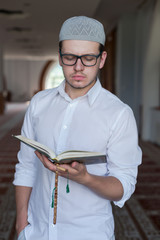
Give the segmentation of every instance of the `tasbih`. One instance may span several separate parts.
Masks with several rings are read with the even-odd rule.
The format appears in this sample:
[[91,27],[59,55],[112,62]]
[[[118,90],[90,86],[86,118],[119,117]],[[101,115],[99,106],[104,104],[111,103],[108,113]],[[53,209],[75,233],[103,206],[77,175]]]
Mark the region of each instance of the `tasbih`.
[[58,172],[56,169],[55,176],[55,181],[54,196],[54,213],[53,224],[56,224],[57,214],[57,204],[58,190]]
[[[55,186],[52,192],[52,202],[51,207],[54,208],[54,211],[53,224],[56,224],[57,216],[57,208],[58,192],[58,170],[56,170],[55,175]],[[69,191],[69,177],[67,177],[67,180],[66,193],[69,193],[70,189]],[[59,169],[63,171],[65,171],[67,170],[58,166],[60,164],[56,164],[57,169]]]

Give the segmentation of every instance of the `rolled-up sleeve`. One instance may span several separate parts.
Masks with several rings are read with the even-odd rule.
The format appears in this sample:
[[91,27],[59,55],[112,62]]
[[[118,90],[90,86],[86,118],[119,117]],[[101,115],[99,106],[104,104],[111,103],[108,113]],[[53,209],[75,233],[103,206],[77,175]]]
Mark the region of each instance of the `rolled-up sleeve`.
[[[16,185],[31,187],[33,187],[34,181],[35,181],[36,171],[36,165],[35,167],[36,157],[34,151],[34,150],[23,143],[21,143],[20,147],[20,151],[19,151],[17,156],[18,158],[18,162],[16,165],[16,170],[15,172],[13,184]],[[25,115],[24,121],[21,132],[22,135],[27,137],[33,139],[35,138],[34,133],[34,127],[31,116],[33,116],[34,109],[34,97],[30,104]]]
[[121,208],[130,197],[135,189],[136,182],[138,170],[138,165],[140,165],[142,160],[142,153],[140,148],[138,145],[138,137],[137,128],[134,116],[132,111],[127,105],[126,108],[121,111],[115,121],[112,127],[111,132],[110,140],[109,140],[107,156],[108,164],[109,176],[113,176],[117,178],[121,183],[123,187],[123,196],[121,200],[113,202]]

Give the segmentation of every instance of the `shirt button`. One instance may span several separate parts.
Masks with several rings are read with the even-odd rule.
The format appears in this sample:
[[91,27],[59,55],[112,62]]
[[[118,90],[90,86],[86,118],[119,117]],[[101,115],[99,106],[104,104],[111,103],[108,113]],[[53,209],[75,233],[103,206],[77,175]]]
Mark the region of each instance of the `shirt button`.
[[67,129],[67,126],[65,125],[64,124],[63,129]]

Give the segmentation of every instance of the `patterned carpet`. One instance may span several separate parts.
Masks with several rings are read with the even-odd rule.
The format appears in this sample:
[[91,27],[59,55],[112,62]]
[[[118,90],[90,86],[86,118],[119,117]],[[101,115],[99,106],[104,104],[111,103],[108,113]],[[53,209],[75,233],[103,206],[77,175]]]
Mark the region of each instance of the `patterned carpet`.
[[[135,192],[131,199],[128,201],[122,209],[113,206],[113,211],[115,216],[116,234],[116,240],[160,240],[160,147],[154,145],[148,142],[140,142],[143,152],[143,163],[139,168],[139,173],[137,187]],[[26,106],[25,104],[16,105],[12,104],[8,109],[4,115],[0,117],[0,240],[15,240],[15,218],[16,216],[15,209],[14,188],[12,184],[15,163],[17,162],[16,157],[19,147],[19,143],[13,140],[11,136],[13,134],[19,134]]]
[[16,156],[19,148],[19,142],[13,141],[12,134],[19,134],[21,127],[24,115],[27,105],[25,104],[13,104],[8,106],[4,115],[0,115],[0,210],[0,240],[13,240],[15,236],[15,220],[16,214],[15,209],[14,188],[12,184],[14,172],[15,163],[17,162]]
[[138,182],[137,185],[136,190],[133,196],[127,202],[123,208],[121,209],[114,207],[115,220],[116,226],[116,240],[122,239],[125,240],[160,240],[160,147],[152,145],[151,143],[145,142],[140,142],[141,147],[143,152],[143,164],[139,168]]

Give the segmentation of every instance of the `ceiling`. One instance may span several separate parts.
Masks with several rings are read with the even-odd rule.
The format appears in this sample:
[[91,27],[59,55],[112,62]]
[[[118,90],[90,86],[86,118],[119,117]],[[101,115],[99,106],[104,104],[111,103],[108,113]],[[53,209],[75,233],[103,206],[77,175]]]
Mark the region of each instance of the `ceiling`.
[[57,55],[58,43],[58,36],[61,25],[68,17],[79,15],[85,15],[90,17],[94,17],[99,20],[104,24],[106,32],[108,32],[115,27],[120,17],[123,15],[131,12],[143,5],[146,0],[76,0],[0,0],[0,48],[3,49],[3,54],[5,58],[38,59],[50,59]]

